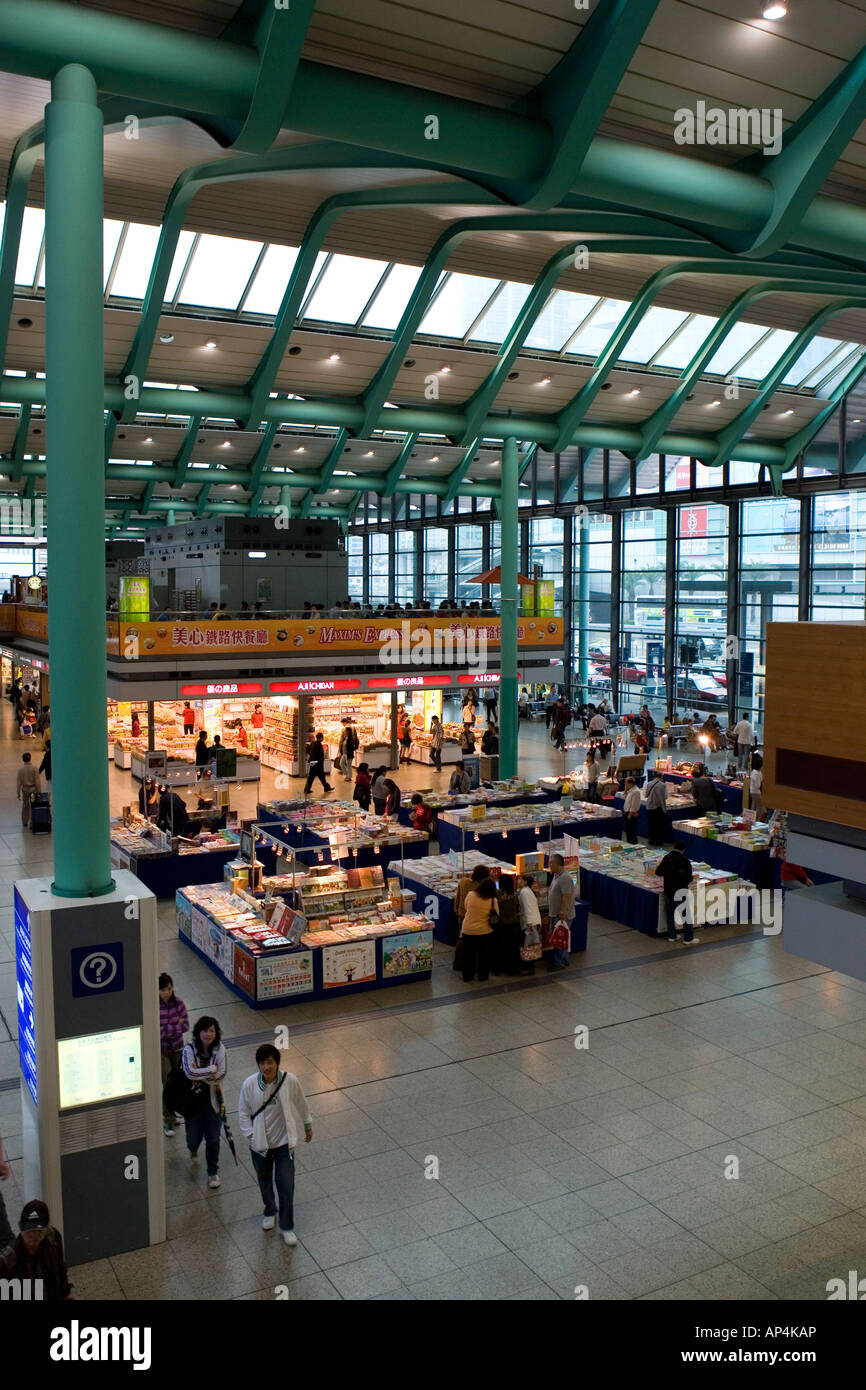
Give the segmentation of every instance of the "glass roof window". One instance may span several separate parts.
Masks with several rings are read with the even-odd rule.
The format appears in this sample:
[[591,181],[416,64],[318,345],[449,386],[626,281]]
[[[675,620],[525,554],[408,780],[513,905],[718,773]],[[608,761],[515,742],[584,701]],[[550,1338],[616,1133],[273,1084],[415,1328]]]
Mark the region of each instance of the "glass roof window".
[[196,235],[190,231],[182,231],[179,237],[165,291],[165,302],[171,302],[174,298]]
[[597,358],[604,348],[630,306],[628,302],[607,298],[592,318],[569,344],[567,348],[568,354],[584,355]]
[[112,296],[143,300],[147,287],[160,233],[160,228],[141,224],[129,223],[126,235],[111,289]]
[[705,369],[710,374],[726,375],[732,367],[744,357],[745,353],[759,341],[768,331],[767,327],[745,322],[737,322],[730,330]]
[[[298,248],[276,245],[269,245],[242,305],[242,311],[275,316],[278,311],[298,255]],[[317,273],[325,253],[321,253],[316,265]]]
[[398,325],[412,293],[421,275],[421,268],[394,263],[363,321],[363,326],[393,331]]
[[388,265],[386,261],[334,254],[304,313],[304,319],[347,324],[355,324],[380,283]]
[[640,363],[648,362],[672,336],[678,327],[682,326],[690,315],[686,312],[656,307],[652,307],[644,315],[622,350],[619,360]]
[[418,333],[435,336],[463,338],[490,299],[501,281],[497,279],[452,273],[425,314],[419,326]]
[[530,292],[531,285],[513,282],[506,282],[500,290],[469,337],[469,342],[481,342],[501,345],[523,307]]
[[696,313],[689,322],[683,326],[674,339],[656,356],[654,365],[683,369],[690,363],[719,320],[710,316]]
[[568,291],[556,291],[548,301],[526,338],[526,347],[560,352],[571,336],[600,302],[599,296],[581,294]]
[[836,351],[842,346],[841,340],[831,339],[818,336],[811,341],[796,360],[783,378],[782,384],[799,386],[810,375],[825,362],[829,365],[828,359],[836,355]]
[[770,373],[784,353],[797,336],[795,332],[787,330],[775,330],[763,343],[759,345],[737,369],[739,375],[761,381]]
[[44,210],[28,207],[24,209],[15,278],[16,284],[31,285],[35,278],[44,230]]
[[856,371],[858,365],[862,365],[861,360],[866,348],[861,347],[858,352],[851,355],[844,355],[840,360],[837,368],[832,377],[824,381],[821,387],[821,398],[830,397],[834,391],[844,383],[849,373]]
[[200,236],[180,294],[180,303],[203,307],[236,310],[262,249],[262,243],[206,234]]

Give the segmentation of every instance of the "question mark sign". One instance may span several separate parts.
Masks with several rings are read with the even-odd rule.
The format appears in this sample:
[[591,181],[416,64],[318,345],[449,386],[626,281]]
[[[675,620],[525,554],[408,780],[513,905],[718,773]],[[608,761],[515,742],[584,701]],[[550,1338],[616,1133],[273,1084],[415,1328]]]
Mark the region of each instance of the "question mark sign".
[[94,960],[94,967],[96,974],[97,984],[101,983],[102,976],[107,966],[107,962],[104,957],[99,957]]

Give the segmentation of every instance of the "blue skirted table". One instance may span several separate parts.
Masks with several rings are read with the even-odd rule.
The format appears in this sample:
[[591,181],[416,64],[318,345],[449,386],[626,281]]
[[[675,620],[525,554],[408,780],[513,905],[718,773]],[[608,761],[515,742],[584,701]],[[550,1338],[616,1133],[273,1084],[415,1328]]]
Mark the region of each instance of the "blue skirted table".
[[[742,786],[738,784],[728,784],[711,777],[714,786],[720,790],[724,799],[722,810],[732,815],[740,815],[742,811]],[[678,773],[666,772],[662,774],[664,781],[675,784],[690,783],[691,779],[690,775]]]
[[467,821],[464,847],[464,829],[439,818],[438,829],[440,852],[445,853],[451,850],[461,852],[464,848],[478,851],[500,860],[506,856],[510,860],[513,855],[545,850],[549,841],[568,835],[573,837],[592,836],[620,838],[623,831],[623,816],[619,814],[609,817],[541,824],[538,833],[533,825],[508,830],[505,839],[501,831],[484,833],[482,828],[484,821]]
[[607,874],[580,866],[580,888],[581,898],[588,903],[590,912],[622,923],[649,936],[656,936],[666,931],[666,922],[662,895],[647,888],[619,879]]
[[[524,794],[517,794],[487,803],[492,809],[504,808],[520,804],[543,804],[560,797],[557,793],[542,790],[534,793]],[[406,826],[411,826],[411,819],[412,807],[401,805],[398,815],[399,823]],[[426,801],[437,816],[442,813],[433,804],[435,797]],[[444,806],[441,811],[455,809],[451,806]]]
[[[161,856],[128,856],[128,867],[157,898],[174,897],[175,893],[185,886],[222,882],[224,866],[239,855],[239,847],[237,842],[218,849]],[[266,876],[276,872],[276,851],[268,845],[257,844],[255,857],[262,863]]]
[[678,828],[677,836],[685,844],[685,852],[692,861],[703,861],[715,868],[734,873],[740,878],[752,882],[759,888],[779,888],[781,883],[781,859],[771,859],[769,849],[753,851],[728,844],[723,841],[690,833]]
[[426,857],[429,852],[429,840],[414,840],[403,843],[382,843],[377,845],[359,846],[353,854],[351,847],[335,846],[333,850],[326,838],[311,835],[309,844],[300,849],[295,849],[295,855],[302,863],[339,863],[345,867],[390,866],[395,862],[399,864],[403,859],[414,859]]

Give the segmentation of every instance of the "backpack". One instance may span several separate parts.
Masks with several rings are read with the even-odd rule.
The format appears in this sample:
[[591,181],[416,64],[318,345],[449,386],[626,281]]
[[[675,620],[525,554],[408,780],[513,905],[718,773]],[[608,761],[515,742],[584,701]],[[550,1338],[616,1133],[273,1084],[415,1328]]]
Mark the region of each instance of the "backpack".
[[167,1113],[175,1113],[187,1118],[193,1118],[205,1108],[205,1102],[210,1106],[209,1088],[206,1083],[192,1082],[181,1066],[172,1069],[167,1078],[163,1090],[163,1102]]

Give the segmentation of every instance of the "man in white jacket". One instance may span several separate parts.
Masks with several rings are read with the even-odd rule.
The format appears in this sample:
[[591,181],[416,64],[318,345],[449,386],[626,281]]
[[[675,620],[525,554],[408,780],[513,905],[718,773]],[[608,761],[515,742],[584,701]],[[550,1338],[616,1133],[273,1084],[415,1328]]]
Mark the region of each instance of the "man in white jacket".
[[286,1245],[296,1246],[293,1205],[295,1179],[294,1156],[298,1135],[293,1111],[297,1111],[303,1123],[306,1143],[312,1140],[312,1120],[306,1097],[296,1076],[279,1070],[280,1054],[274,1044],[264,1043],[256,1051],[257,1071],[243,1082],[239,1095],[238,1114],[240,1130],[250,1142],[251,1154],[264,1203],[263,1230],[272,1230],[278,1210],[280,1231]]

